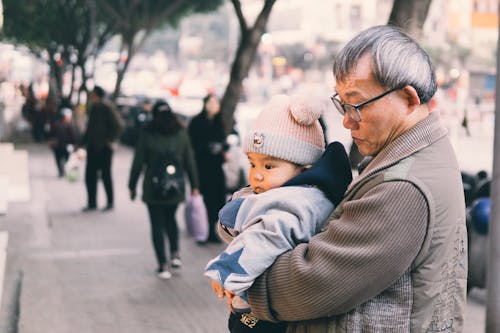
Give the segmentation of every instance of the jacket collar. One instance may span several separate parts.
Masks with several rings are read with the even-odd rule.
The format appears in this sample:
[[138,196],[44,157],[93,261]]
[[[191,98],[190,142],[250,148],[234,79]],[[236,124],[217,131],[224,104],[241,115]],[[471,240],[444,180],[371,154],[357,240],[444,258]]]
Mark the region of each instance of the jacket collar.
[[340,142],[332,142],[327,147],[323,155],[317,162],[313,164],[311,168],[304,171],[284,184],[283,186],[293,186],[310,185],[315,186],[322,190],[331,202],[336,205],[340,202],[346,189],[352,179],[352,175],[348,157],[344,147]]

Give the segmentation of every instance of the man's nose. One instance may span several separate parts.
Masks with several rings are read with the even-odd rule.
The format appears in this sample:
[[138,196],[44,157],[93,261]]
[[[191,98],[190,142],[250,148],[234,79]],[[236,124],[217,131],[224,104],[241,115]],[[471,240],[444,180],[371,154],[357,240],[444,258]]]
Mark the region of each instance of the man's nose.
[[352,119],[347,112],[344,114],[343,121],[343,126],[347,129],[351,129],[349,130],[355,129],[359,126],[357,122]]

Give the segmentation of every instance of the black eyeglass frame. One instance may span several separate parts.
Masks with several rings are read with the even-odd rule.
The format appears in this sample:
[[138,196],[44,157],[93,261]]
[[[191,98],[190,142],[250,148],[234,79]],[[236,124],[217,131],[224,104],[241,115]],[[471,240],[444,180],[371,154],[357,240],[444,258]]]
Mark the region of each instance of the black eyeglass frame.
[[362,120],[361,112],[360,112],[362,108],[368,104],[380,99],[393,92],[401,89],[405,86],[401,87],[398,87],[390,89],[381,94],[370,99],[364,102],[357,104],[351,104],[343,102],[336,96],[340,95],[337,93],[333,94],[330,98],[338,111],[343,117],[347,113],[351,119],[357,122],[361,122]]

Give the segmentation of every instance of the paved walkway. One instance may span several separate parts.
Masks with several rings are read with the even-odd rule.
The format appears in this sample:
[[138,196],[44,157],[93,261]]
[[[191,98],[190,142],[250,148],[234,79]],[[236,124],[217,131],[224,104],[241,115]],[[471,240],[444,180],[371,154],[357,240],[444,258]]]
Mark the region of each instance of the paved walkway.
[[[176,272],[171,280],[159,280],[154,273],[156,266],[149,233],[149,225],[146,208],[140,200],[130,203],[126,184],[132,156],[128,148],[120,148],[115,157],[113,166],[116,198],[116,209],[109,213],[94,212],[85,214],[80,212],[86,201],[85,187],[82,181],[70,183],[63,179],[58,179],[52,156],[44,146],[29,145],[31,180],[32,200],[28,203],[10,205],[6,216],[0,218],[0,229],[9,231],[9,244],[2,310],[0,314],[0,332],[41,333],[93,332],[97,333],[129,332],[133,333],[176,332],[225,332],[227,311],[225,304],[219,301],[211,291],[209,281],[201,275],[207,261],[222,249],[222,245],[198,246],[182,231],[181,250],[184,267]],[[100,184],[98,200],[101,207],[105,204],[104,190]],[[180,225],[184,231],[184,224],[181,220]]]
[[[83,214],[79,211],[85,204],[86,196],[83,181],[72,183],[56,177],[56,168],[49,151],[45,146],[32,144],[16,147],[29,150],[32,198],[29,203],[9,204],[7,215],[0,217],[0,230],[9,231],[9,243],[0,321],[0,332],[13,333],[65,333],[69,332],[92,333],[136,332],[140,333],[173,332],[178,333],[225,332],[227,310],[224,302],[219,302],[210,290],[209,281],[201,275],[205,263],[222,249],[222,245],[197,246],[184,232],[182,209],[178,211],[182,230],[181,251],[184,267],[174,273],[172,280],[160,280],[152,273],[156,267],[149,234],[149,225],[146,208],[140,201],[130,202],[126,183],[133,153],[127,148],[121,147],[116,153],[113,164],[116,209],[109,213],[96,212]],[[484,332],[484,291],[474,290],[469,300],[466,333]],[[98,199],[101,208],[105,203],[104,192],[100,184]]]

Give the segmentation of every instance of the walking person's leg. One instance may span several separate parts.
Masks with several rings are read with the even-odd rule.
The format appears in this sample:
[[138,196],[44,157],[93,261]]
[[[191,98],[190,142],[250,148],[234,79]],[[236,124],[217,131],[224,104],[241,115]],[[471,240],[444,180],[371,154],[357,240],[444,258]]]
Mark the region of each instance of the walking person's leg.
[[164,225],[167,236],[169,240],[169,245],[171,261],[172,267],[177,268],[181,267],[182,263],[180,259],[179,246],[179,232],[177,223],[175,215],[177,207],[177,205],[170,205],[165,207],[164,213],[166,217],[164,221],[165,225]]
[[94,153],[87,153],[87,160],[85,172],[85,181],[87,192],[88,201],[87,206],[84,210],[85,211],[91,210],[95,210],[97,206],[96,204],[97,186],[97,173],[98,167],[96,157]]
[[164,212],[164,207],[159,205],[149,205],[148,203],[147,207],[150,218],[151,230],[151,236],[156,257],[158,265],[157,274],[162,278],[169,278],[170,274],[166,268],[166,260],[164,238],[164,222],[166,218]]
[[204,200],[207,210],[208,219],[209,225],[209,235],[207,240],[210,242],[219,243],[221,242],[218,235],[216,226],[218,221],[218,213],[220,209],[224,206],[225,202],[225,194],[221,191],[213,191],[208,195],[204,195]]
[[105,190],[107,197],[107,207],[103,210],[108,210],[113,209],[114,203],[114,199],[113,186],[111,170],[112,165],[112,161],[113,151],[110,147],[106,147],[102,152],[101,169],[101,174]]
[[64,167],[62,161],[62,153],[60,149],[54,147],[53,152],[56,164],[58,171],[58,175],[59,177],[63,177],[64,175]]
[[67,149],[63,149],[61,152],[60,160],[61,164],[61,167],[64,175],[65,171],[64,169],[67,162],[69,158],[69,154],[70,155]]

